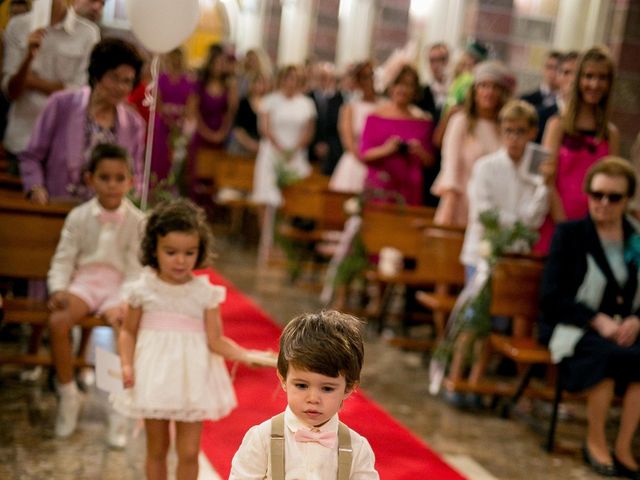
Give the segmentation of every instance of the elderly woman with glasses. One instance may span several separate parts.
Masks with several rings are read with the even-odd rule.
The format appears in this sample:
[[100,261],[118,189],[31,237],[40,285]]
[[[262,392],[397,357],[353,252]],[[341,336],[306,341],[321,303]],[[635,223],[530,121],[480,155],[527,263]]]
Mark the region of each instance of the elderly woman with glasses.
[[[640,467],[632,452],[632,443],[640,417],[640,276],[640,236],[636,226],[625,214],[630,199],[635,194],[636,176],[628,161],[609,155],[591,167],[585,177],[584,189],[588,198],[588,216],[583,219],[559,224],[554,234],[542,284],[542,319],[540,327],[541,341],[548,342],[554,362],[559,363],[560,387],[568,392],[586,392],[588,429],[583,449],[584,458],[591,468],[602,475],[640,479]],[[605,427],[614,394],[623,395],[619,429],[612,452],[607,442]]]
[[141,116],[125,103],[128,95],[139,80],[142,61],[135,47],[124,40],[109,38],[97,43],[91,54],[88,70],[90,86],[78,89],[61,91],[52,95],[37,121],[26,149],[19,156],[21,177],[25,191],[34,203],[47,204],[50,197],[83,200],[90,196],[83,177],[90,151],[99,143],[116,143],[127,149],[133,160],[133,172],[137,182],[141,179],[145,132],[145,123]]

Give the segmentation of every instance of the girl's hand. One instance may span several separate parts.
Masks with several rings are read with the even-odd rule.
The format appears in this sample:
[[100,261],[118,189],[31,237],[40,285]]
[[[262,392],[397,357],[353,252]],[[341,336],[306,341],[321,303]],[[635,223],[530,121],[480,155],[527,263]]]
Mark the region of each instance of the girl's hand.
[[591,322],[593,327],[603,338],[615,340],[620,326],[615,320],[608,315],[602,313],[598,313]]
[[628,347],[634,344],[640,332],[640,319],[635,316],[629,316],[619,325],[615,339],[617,344],[622,347]]
[[132,388],[134,385],[134,374],[133,367],[129,365],[123,365],[122,367],[122,371],[123,385],[125,389]]

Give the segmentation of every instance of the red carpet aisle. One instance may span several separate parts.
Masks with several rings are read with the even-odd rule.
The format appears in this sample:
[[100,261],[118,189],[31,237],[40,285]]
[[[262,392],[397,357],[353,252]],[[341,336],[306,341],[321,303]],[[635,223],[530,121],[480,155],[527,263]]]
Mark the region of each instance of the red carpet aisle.
[[[465,480],[462,476],[451,468],[421,441],[363,394],[359,393],[348,398],[340,414],[342,420],[368,439],[376,455],[376,465],[382,480]],[[228,477],[231,460],[248,428],[269,418],[284,409],[286,399],[283,391],[279,388],[274,370],[266,368],[251,369],[239,366],[234,383],[239,404],[229,417],[217,422],[207,422],[204,427],[201,448],[213,466],[224,479]],[[280,328],[250,300],[243,295],[225,279],[214,272],[209,272],[212,283],[226,285],[228,296],[222,308],[225,334],[248,348],[277,350],[277,344]]]

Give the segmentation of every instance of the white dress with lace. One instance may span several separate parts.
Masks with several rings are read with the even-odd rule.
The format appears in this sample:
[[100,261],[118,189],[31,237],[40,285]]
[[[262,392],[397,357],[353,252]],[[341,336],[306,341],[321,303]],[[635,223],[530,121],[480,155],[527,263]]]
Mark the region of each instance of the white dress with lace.
[[196,277],[182,285],[169,284],[159,279],[154,272],[146,271],[129,289],[129,304],[133,307],[141,307],[143,312],[136,341],[134,360],[134,387],[110,398],[116,410],[127,416],[141,418],[169,419],[188,422],[208,419],[213,420],[226,416],[237,404],[234,390],[223,358],[208,349],[204,321],[204,310],[215,308],[225,299],[226,291],[224,287],[211,285],[206,277]]

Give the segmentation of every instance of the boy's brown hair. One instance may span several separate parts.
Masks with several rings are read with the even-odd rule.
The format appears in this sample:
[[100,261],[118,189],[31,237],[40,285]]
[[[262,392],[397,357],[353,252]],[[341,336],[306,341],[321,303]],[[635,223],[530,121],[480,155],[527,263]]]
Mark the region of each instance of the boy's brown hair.
[[534,107],[529,103],[523,100],[515,99],[507,102],[504,107],[500,110],[498,118],[500,125],[505,121],[521,120],[525,120],[530,128],[537,128],[538,124],[538,115]]
[[364,355],[364,346],[361,330],[362,322],[353,316],[335,311],[322,311],[315,313],[307,313],[300,315],[289,322],[286,326],[280,338],[280,348],[277,364],[279,374],[286,379],[289,366],[335,378],[342,374],[345,378],[347,390],[351,389],[358,384],[363,363]]

